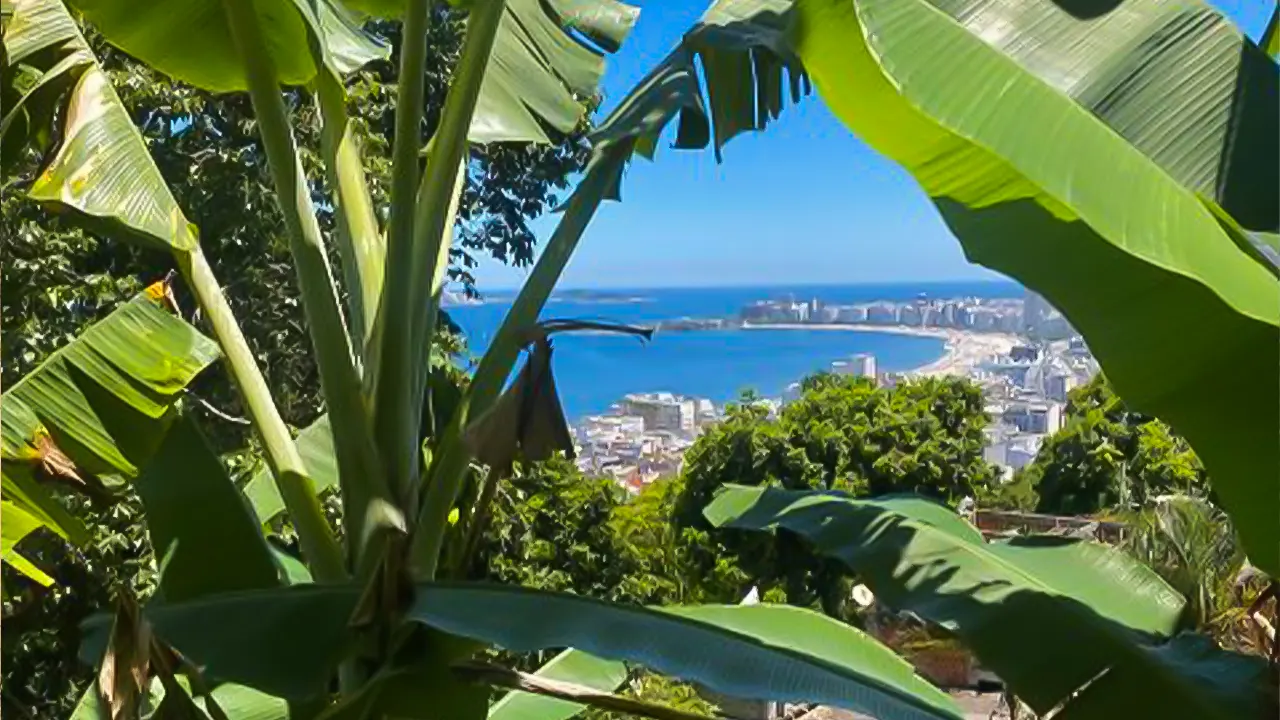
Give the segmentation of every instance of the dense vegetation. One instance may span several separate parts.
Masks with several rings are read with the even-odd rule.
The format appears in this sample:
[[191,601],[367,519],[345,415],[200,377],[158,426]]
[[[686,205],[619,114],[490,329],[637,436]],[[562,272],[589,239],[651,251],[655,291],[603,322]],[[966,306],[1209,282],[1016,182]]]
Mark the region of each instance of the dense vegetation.
[[1064,427],[1046,440],[1033,463],[1024,470],[1026,478],[1019,478],[1034,487],[1038,496],[1036,511],[1053,514],[1088,515],[1104,510],[1139,508],[1146,506],[1156,497],[1170,494],[1208,495],[1209,485],[1204,466],[1186,441],[1158,419],[1129,409],[1101,375],[1071,392],[1066,408]]
[[[111,46],[90,30],[88,37],[177,200],[201,229],[203,247],[217,276],[230,279],[225,292],[285,421],[304,428],[325,410],[285,230],[250,103],[245,96],[208,92],[168,78]],[[120,304],[174,269],[174,259],[109,241],[31,200],[25,193],[40,169],[41,155],[32,148],[6,159],[4,192],[0,194],[0,237],[5,238],[0,273],[0,383],[8,388]],[[6,565],[2,569],[6,589],[2,708],[7,716],[66,717],[92,673],[75,659],[83,620],[110,607],[113,593],[124,587],[144,599],[155,589],[155,568],[137,497],[128,493],[108,507],[72,499],[95,536],[92,545],[70,552],[59,539],[44,535],[24,543],[24,550],[58,581],[55,587],[39,589]],[[477,148],[469,165],[449,275],[468,291],[475,290],[469,273],[478,253],[520,266],[531,263],[535,239],[528,222],[560,202],[558,195],[586,159],[581,131],[548,146],[496,144]],[[379,205],[387,204],[397,83],[393,56],[370,65],[350,80],[348,103],[369,170],[370,189]],[[208,436],[241,481],[263,461],[240,399],[224,366],[211,367],[190,389],[191,397],[212,410],[200,409]],[[460,14],[440,6],[431,26],[423,120],[428,135],[437,125],[450,73],[458,59],[463,29]],[[326,190],[319,169],[320,122],[314,106],[300,93],[292,93],[293,127],[314,180],[312,191],[319,199]],[[179,309],[197,325],[206,323],[181,282],[175,284]],[[374,29],[399,47],[399,25],[381,22]],[[320,218],[326,233],[333,233],[333,208],[320,204]],[[460,338],[445,335],[440,342],[447,351],[461,350]],[[337,274],[341,292],[347,292],[343,274]],[[330,260],[338,267],[343,260],[334,252]]]
[[[812,700],[892,718],[960,718],[957,703],[883,644],[839,621],[851,576],[882,605],[947,629],[1034,711],[1100,719],[1126,714],[1235,720],[1276,707],[1275,640],[1242,604],[1280,569],[1275,486],[1280,309],[1276,153],[1277,19],[1257,44],[1206,7],[1133,1],[1080,14],[1047,0],[1007,8],[980,2],[720,0],[594,132],[590,149],[578,144],[607,54],[617,50],[637,18],[632,7],[565,0],[469,3],[464,30],[451,11],[392,0],[131,5],[120,0],[17,0],[1,3],[4,182],[6,237],[16,237],[3,313],[20,316],[21,343],[6,337],[2,509],[7,621],[19,617],[24,633],[5,633],[5,712],[63,712],[88,677],[68,669],[77,639],[104,659],[76,711],[115,717],[334,717],[535,715],[560,720],[584,709],[517,692],[487,707],[491,687],[515,687],[607,708],[670,716],[615,693],[621,687],[707,712],[673,676],[738,696]],[[652,155],[672,123],[678,148],[720,147],[739,132],[762,129],[811,83],[838,119],[917,179],[970,257],[1044,294],[1085,336],[1125,404],[1095,385],[1073,398],[1073,422],[1007,495],[1012,501],[1086,512],[1137,509],[1127,551],[1062,536],[989,540],[948,505],[961,497],[1000,498],[981,457],[980,396],[964,384],[914,383],[887,390],[822,376],[775,421],[746,402],[691,453],[686,474],[655,485],[633,503],[557,458],[571,443],[552,375],[551,337],[559,332],[637,329],[538,318],[599,204],[616,198],[631,154]],[[528,262],[527,225],[571,170],[585,171],[489,349],[464,383],[446,357],[454,341],[439,313],[445,279],[466,280],[467,250]],[[485,662],[565,649],[536,678]],[[772,586],[760,606],[728,606],[748,584]],[[260,456],[267,490],[242,486],[244,470]],[[1215,503],[1163,493],[1203,489],[1210,473]],[[144,258],[100,243],[106,237],[164,256]],[[114,614],[71,626],[111,596]]]

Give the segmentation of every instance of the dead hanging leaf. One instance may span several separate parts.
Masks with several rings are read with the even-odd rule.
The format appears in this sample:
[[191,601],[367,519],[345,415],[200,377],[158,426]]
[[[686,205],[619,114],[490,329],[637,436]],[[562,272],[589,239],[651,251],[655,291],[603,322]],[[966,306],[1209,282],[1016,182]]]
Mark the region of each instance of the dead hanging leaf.
[[563,319],[545,321],[532,329],[526,342],[529,347],[527,359],[519,374],[490,410],[469,427],[465,438],[477,460],[502,472],[509,470],[517,454],[525,460],[535,462],[547,459],[559,450],[571,459],[575,453],[572,436],[559,398],[551,366],[552,348],[550,335],[561,332],[598,332],[635,335],[647,340],[652,336],[652,329],[603,322]]
[[109,644],[98,673],[97,686],[101,705],[108,720],[130,720],[141,716],[142,703],[149,690],[152,639],[149,626],[142,617],[135,599],[125,593],[119,593]]
[[82,474],[75,462],[59,447],[47,428],[39,426],[30,440],[30,445],[20,452],[20,459],[34,465],[37,479],[46,482],[59,483],[73,491],[83,493],[95,501],[108,501],[110,493],[99,479],[88,473]]
[[164,305],[173,313],[181,318],[181,313],[172,289],[172,281],[175,276],[175,272],[170,270],[163,279],[148,286],[144,292],[154,302]]
[[86,480],[79,474],[76,464],[58,446],[45,427],[39,427],[32,438],[34,458],[38,463],[40,472],[45,479],[67,481],[77,486],[87,486]]
[[508,469],[518,454],[528,461],[546,460],[559,449],[571,458],[574,453],[573,441],[558,396],[550,363],[552,351],[550,341],[545,337],[535,342],[522,369],[515,380],[489,411],[468,429],[466,438],[477,460],[493,468]]

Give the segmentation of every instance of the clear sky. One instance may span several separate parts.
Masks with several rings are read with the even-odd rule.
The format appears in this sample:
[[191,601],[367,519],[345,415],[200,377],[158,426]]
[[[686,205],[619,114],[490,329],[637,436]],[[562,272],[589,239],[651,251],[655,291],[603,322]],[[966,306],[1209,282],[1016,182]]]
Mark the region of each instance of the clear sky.
[[[815,94],[790,107],[763,133],[741,135],[725,147],[723,163],[717,165],[711,152],[674,151],[663,145],[652,163],[637,157],[623,182],[623,203],[607,203],[596,215],[559,285],[579,288],[802,284],[995,279],[1001,276],[969,263],[926,197],[905,171],[871,151],[830,115]],[[621,51],[611,59],[604,83],[606,112],[676,44],[708,4],[702,0],[658,0],[642,4],[641,18]],[[1215,0],[1251,37],[1258,38],[1273,6],[1272,0]],[[526,273],[489,261],[475,273],[482,292],[518,286]],[[534,223],[541,239],[549,236],[558,217],[550,214]]]

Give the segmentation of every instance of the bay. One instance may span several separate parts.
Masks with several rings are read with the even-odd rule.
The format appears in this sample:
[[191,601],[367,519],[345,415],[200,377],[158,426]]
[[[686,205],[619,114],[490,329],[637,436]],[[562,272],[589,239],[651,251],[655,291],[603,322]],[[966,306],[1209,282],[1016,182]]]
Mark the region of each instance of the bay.
[[[873,353],[882,371],[905,371],[936,361],[945,350],[941,339],[880,333],[819,330],[718,330],[685,332],[659,331],[648,344],[632,338],[595,334],[558,335],[554,340],[553,366],[565,411],[571,420],[605,411],[626,393],[662,391],[708,398],[719,404],[737,399],[745,389],[767,397],[779,397],[788,385],[857,353]],[[829,305],[886,300],[909,300],[922,295],[932,298],[972,297],[989,298],[1021,297],[1023,288],[1012,282],[965,282],[961,283],[908,283],[823,286],[688,288],[634,288],[599,291],[574,290],[558,291],[544,308],[543,319],[588,319],[641,325],[682,317],[735,317],[742,307],[757,300],[793,298],[801,302],[816,298]],[[449,315],[465,332],[471,352],[478,358],[491,340],[509,306],[511,295],[494,291],[483,304],[449,306]]]

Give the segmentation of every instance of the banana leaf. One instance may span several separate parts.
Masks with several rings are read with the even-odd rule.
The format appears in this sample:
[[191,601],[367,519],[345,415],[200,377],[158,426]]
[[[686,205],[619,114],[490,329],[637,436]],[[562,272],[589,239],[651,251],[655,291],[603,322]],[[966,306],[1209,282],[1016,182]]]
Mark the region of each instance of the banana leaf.
[[[501,21],[468,135],[471,142],[550,142],[549,131],[563,135],[578,129],[586,118],[587,107],[581,100],[595,96],[605,68],[604,53],[616,51],[632,28],[639,14],[638,8],[613,0],[587,3],[580,0],[509,0]],[[579,35],[591,39],[590,43],[579,40]]]
[[96,60],[66,6],[59,0],[13,0],[14,12],[3,39],[10,66],[29,65],[41,74],[38,82],[14,105],[5,109],[3,141],[7,151],[28,139],[8,132],[16,115],[30,108],[41,117],[59,117],[59,144],[30,189],[33,199],[66,206],[90,227],[153,249],[188,251],[196,247],[196,229],[184,217],[153,161],[137,128]]
[[[916,675],[909,664],[856,629],[812,611],[784,606],[691,606],[655,609],[619,606],[573,595],[474,583],[432,583],[419,585],[406,617],[453,635],[490,642],[518,652],[572,646],[602,658],[631,661],[740,697],[813,700],[868,712],[879,718],[963,718],[954,700]],[[360,589],[351,586],[309,585],[220,595],[182,603],[153,604],[144,611],[156,634],[205,671],[211,680],[238,683],[284,698],[306,698],[322,692],[353,637],[349,621],[359,599]],[[91,662],[101,656],[108,624],[101,616],[89,622],[81,658]]]
[[89,542],[88,530],[51,498],[41,483],[57,483],[71,489],[101,496],[118,483],[133,479],[151,458],[172,421],[172,408],[189,382],[219,356],[215,344],[162,306],[163,286],[158,285],[128,301],[0,395],[0,478],[6,507],[11,505],[76,544]]
[[[1185,601],[1153,571],[1125,553],[1095,543],[1054,536],[1038,536],[988,543],[934,511],[918,513],[919,506],[894,500],[858,499],[835,492],[800,492],[729,485],[704,511],[715,526],[751,530],[777,528],[796,533],[812,543],[816,552],[841,560],[889,607],[912,612],[955,633],[989,670],[1002,677],[1014,694],[1042,714],[1067,701],[1067,708],[1094,708],[1072,716],[1083,718],[1124,717],[1127,710],[1163,717],[1258,717],[1266,702],[1265,661],[1173,639],[1183,625]],[[1224,703],[1220,686],[1228,673],[1244,673],[1231,683],[1241,690]]]
[[[247,89],[243,62],[234,42],[221,0],[169,0],[142,7],[118,0],[74,0],[73,5],[112,44],[168,76],[206,90],[224,92]],[[358,16],[335,0],[259,0],[253,3],[279,83],[287,85],[308,85],[322,69],[338,78],[373,60],[386,57],[390,48],[362,30]]]
[[1199,2],[1135,0],[1085,6],[1044,0],[1021,3],[799,0],[791,26],[791,41],[828,107],[868,144],[908,169],[934,201],[971,260],[1014,277],[1052,302],[1084,336],[1113,384],[1130,405],[1165,420],[1190,441],[1204,462],[1256,565],[1274,574],[1280,571],[1280,481],[1273,469],[1280,465],[1280,419],[1272,401],[1279,393],[1280,284],[1270,268],[1223,229],[1200,198],[1210,198],[1246,230],[1274,234],[1279,221],[1277,65],[1215,10]]
[[33,563],[17,552],[16,545],[28,535],[46,524],[16,504],[6,501],[0,501],[0,559],[33,581],[43,586],[50,586],[54,580]]
[[272,587],[281,584],[281,574],[258,522],[217,456],[209,448],[193,417],[184,414],[167,433],[158,450],[134,484],[143,502],[148,533],[157,557],[163,560],[158,596],[165,602],[177,602],[213,594]]

